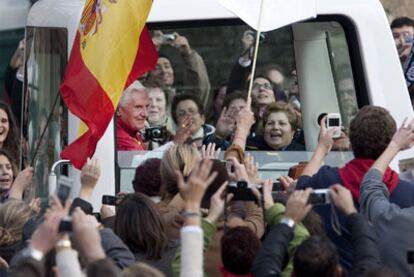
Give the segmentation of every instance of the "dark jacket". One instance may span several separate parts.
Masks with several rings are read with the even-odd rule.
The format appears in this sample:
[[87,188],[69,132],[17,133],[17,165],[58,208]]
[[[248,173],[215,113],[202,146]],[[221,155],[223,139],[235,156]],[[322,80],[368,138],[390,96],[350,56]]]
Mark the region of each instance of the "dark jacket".
[[[363,276],[367,270],[380,264],[380,259],[378,250],[376,247],[376,237],[373,229],[365,218],[360,214],[356,213],[347,217],[347,225],[351,233],[351,242],[355,255],[351,269],[348,276]],[[262,277],[271,276],[282,276],[282,266],[284,262],[290,240],[293,238],[293,229],[284,224],[278,224],[272,226],[253,264],[252,269],[253,276],[258,276]]]
[[[350,244],[351,238],[349,230],[346,225],[346,218],[336,209],[341,227],[341,235],[337,234],[332,227],[331,214],[331,208],[329,205],[315,206],[314,210],[321,216],[324,223],[326,232],[328,236],[336,245],[340,259],[341,264],[345,269],[350,270],[351,268],[354,255]],[[339,174],[339,169],[335,167],[323,166],[319,170],[314,176],[301,176],[298,180],[296,189],[304,189],[310,187],[314,189],[325,189],[335,184],[343,184]],[[390,202],[394,203],[401,207],[409,207],[414,205],[414,186],[406,181],[400,180],[398,185],[390,196]],[[355,203],[358,209],[359,209],[358,203]]]
[[101,240],[102,246],[108,258],[111,258],[120,269],[123,269],[135,263],[135,257],[129,249],[117,235],[110,229],[104,228],[99,231],[101,236]]

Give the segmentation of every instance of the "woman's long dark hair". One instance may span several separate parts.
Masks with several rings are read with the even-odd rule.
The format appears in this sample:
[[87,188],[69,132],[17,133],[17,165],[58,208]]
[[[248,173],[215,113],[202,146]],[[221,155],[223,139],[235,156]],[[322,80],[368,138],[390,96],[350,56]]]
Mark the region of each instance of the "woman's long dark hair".
[[2,149],[7,151],[10,154],[11,162],[12,163],[19,168],[20,156],[20,149],[21,145],[20,138],[19,129],[16,123],[16,120],[13,114],[9,105],[2,101],[0,101],[0,109],[4,111],[7,114],[9,123],[9,130],[6,139],[3,144]]
[[165,228],[159,213],[151,199],[141,193],[133,193],[124,198],[118,207],[114,225],[114,232],[120,237],[133,253],[146,253],[147,259],[160,259],[163,251],[167,246],[168,240],[165,232]]

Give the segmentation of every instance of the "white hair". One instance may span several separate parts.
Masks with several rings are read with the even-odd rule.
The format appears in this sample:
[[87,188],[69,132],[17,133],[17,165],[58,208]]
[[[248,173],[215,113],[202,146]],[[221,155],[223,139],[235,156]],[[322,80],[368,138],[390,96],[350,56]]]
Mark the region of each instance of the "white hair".
[[123,92],[118,105],[122,107],[125,107],[128,103],[130,99],[132,93],[141,92],[148,93],[146,88],[138,81],[136,80],[126,89]]

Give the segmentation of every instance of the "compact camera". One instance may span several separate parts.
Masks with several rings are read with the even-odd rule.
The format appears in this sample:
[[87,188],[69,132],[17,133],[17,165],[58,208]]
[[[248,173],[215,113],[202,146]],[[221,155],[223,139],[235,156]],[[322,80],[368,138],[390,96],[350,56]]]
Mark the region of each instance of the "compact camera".
[[58,230],[60,232],[71,232],[72,230],[72,218],[69,216],[65,216],[60,222]]
[[176,35],[172,34],[164,34],[162,35],[163,39],[163,43],[166,44],[174,42],[176,38]]
[[313,205],[323,205],[328,204],[330,203],[329,190],[330,189],[316,189],[310,194],[308,202]]
[[342,126],[340,114],[336,113],[329,113],[327,116],[327,126],[328,130],[334,128],[335,128],[335,131],[333,135],[333,138],[339,138],[341,135],[341,124]]
[[144,141],[148,141],[161,142],[165,140],[167,135],[167,131],[165,127],[159,126],[155,126],[157,127],[146,128],[144,133],[142,137]]
[[235,182],[230,183],[227,188],[227,193],[231,193],[234,195],[232,199],[232,200],[237,201],[257,201],[257,200],[251,189],[254,186],[245,181],[238,181],[237,183]]

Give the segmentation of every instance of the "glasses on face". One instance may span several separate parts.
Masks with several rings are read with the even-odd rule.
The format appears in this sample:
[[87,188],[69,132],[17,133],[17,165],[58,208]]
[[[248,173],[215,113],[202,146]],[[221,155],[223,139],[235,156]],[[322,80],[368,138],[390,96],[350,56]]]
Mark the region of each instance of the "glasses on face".
[[271,84],[269,83],[260,84],[258,83],[254,83],[253,85],[253,89],[256,90],[260,90],[262,88],[269,90],[272,90],[273,88]]

